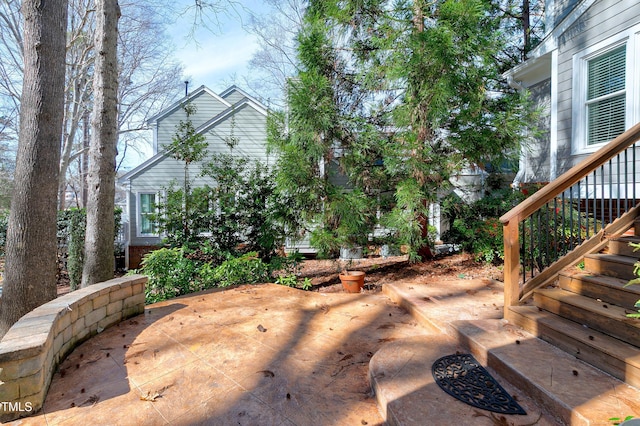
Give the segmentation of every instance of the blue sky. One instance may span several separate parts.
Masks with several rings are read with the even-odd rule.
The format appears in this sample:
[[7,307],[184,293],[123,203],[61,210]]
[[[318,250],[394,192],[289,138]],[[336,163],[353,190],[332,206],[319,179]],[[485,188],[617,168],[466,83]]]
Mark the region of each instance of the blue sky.
[[[243,76],[248,74],[248,64],[253,54],[258,48],[256,37],[246,32],[242,27],[241,20],[248,20],[248,12],[236,7],[236,11],[218,15],[221,27],[217,29],[210,25],[210,29],[202,27],[196,28],[194,34],[190,37],[190,32],[193,28],[193,12],[189,11],[178,19],[170,29],[176,48],[176,56],[184,65],[185,76],[190,80],[190,89],[205,85],[218,92],[223,90],[233,83],[235,78],[240,83]],[[244,7],[257,13],[268,13],[268,8],[260,0],[244,0],[239,3]],[[192,5],[194,0],[180,0],[186,6]]]
[[[176,22],[168,29],[170,35],[176,48],[175,57],[184,65],[184,79],[189,81],[189,91],[204,85],[216,92],[221,92],[232,84],[236,83],[243,88],[242,77],[249,74],[249,63],[254,53],[258,48],[257,40],[255,36],[246,32],[242,27],[242,20],[248,19],[248,13],[239,7],[236,13],[221,14],[218,18],[220,22],[220,28],[193,27],[194,18],[193,11],[189,10],[181,16],[177,16]],[[137,148],[142,152],[128,151],[122,166],[122,170],[128,170],[138,165],[153,155],[151,146],[141,146]],[[259,0],[242,0],[242,6],[257,13],[268,13],[268,8]],[[194,4],[194,0],[180,0],[175,4],[177,8],[185,8]],[[184,95],[184,87],[179,95]]]

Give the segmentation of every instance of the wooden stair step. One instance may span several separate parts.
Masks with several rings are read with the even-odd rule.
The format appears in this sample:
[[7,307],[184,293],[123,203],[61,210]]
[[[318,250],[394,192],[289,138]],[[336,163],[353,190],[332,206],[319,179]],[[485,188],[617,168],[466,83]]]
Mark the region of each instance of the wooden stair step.
[[640,258],[640,250],[635,250],[635,248],[629,245],[631,243],[640,244],[640,236],[636,235],[631,235],[626,233],[622,235],[617,237],[612,237],[609,242],[609,246],[608,252],[611,254],[616,254],[636,258]]
[[516,306],[508,308],[507,319],[532,334],[592,365],[633,386],[640,388],[640,348],[621,341],[610,336],[554,314],[541,310],[534,306]]
[[635,278],[634,271],[634,266],[636,262],[636,259],[630,257],[611,254],[599,254],[589,254],[584,257],[585,269],[592,274],[601,275],[606,275],[622,279],[631,280]]
[[628,280],[602,275],[595,275],[587,273],[578,273],[560,272],[558,284],[560,288],[578,294],[622,307],[631,310],[635,310],[634,305],[640,298],[640,285],[625,287],[628,282]]
[[640,237],[636,236],[624,236],[609,240],[609,245],[607,253],[610,254],[632,257],[636,259],[640,259],[640,250],[634,251],[635,249],[628,244],[631,243],[640,243]]
[[601,302],[558,288],[537,290],[534,294],[535,305],[543,309],[560,316],[585,325],[628,343],[640,347],[640,320],[626,317],[626,314],[634,312],[617,306]]
[[[538,402],[558,419],[558,424],[573,425],[602,425],[609,424],[608,419],[618,412],[637,414],[640,407],[640,390],[548,343],[519,328],[510,321],[498,320],[472,320],[468,321],[455,321],[450,324],[455,330],[459,341],[464,342],[480,363],[490,368],[524,394]],[[512,424],[510,421],[496,422],[486,424]],[[412,424],[425,424],[418,419]],[[523,424],[528,422],[517,421],[513,424]]]

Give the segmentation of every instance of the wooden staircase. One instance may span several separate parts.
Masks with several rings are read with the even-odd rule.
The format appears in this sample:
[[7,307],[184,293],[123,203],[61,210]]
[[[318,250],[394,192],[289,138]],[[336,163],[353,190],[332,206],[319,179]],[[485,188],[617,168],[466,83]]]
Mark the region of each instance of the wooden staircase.
[[635,278],[634,265],[640,258],[640,251],[635,253],[628,243],[633,242],[640,243],[640,220],[636,219],[632,234],[612,239],[604,250],[584,256],[584,271],[569,268],[559,273],[557,283],[552,287],[534,290],[533,305],[510,306],[505,311],[506,318],[522,328],[590,364],[635,387],[640,389],[640,319],[627,318],[626,314],[638,312],[634,305],[640,298],[640,286],[623,287],[630,280]]

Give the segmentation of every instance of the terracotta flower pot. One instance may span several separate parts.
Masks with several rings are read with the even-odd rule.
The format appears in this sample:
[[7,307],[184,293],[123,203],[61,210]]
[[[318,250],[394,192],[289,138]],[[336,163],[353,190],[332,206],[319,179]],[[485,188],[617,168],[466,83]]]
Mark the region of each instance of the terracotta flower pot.
[[339,276],[342,283],[343,287],[347,293],[359,293],[364,286],[365,272],[359,271],[343,271]]

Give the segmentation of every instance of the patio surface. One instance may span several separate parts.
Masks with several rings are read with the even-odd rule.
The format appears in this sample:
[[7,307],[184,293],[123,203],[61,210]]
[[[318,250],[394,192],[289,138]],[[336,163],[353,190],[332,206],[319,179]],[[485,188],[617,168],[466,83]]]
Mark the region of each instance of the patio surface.
[[[457,348],[447,338],[414,319],[382,293],[345,294],[308,292],[270,284],[206,292],[147,306],[144,314],[106,330],[75,349],[60,366],[53,379],[43,410],[36,416],[13,422],[25,425],[156,425],[374,425],[383,423],[369,380],[370,359],[388,342],[434,336],[434,351],[453,351]],[[437,305],[436,314],[460,319],[480,319],[501,316],[502,290],[489,280],[462,280],[443,283],[442,296],[426,298],[425,303]],[[446,419],[448,424],[493,425],[497,419],[454,400],[435,387],[433,401],[426,401],[439,419]],[[516,424],[533,423],[540,415],[540,410],[520,393],[517,399],[532,415],[516,417]],[[389,362],[389,371],[408,361],[392,349],[389,358],[379,359],[378,368]],[[417,419],[415,424],[433,425],[428,416]],[[544,416],[537,424],[551,425]],[[450,302],[438,300],[449,295]],[[512,394],[519,391],[505,386]]]

